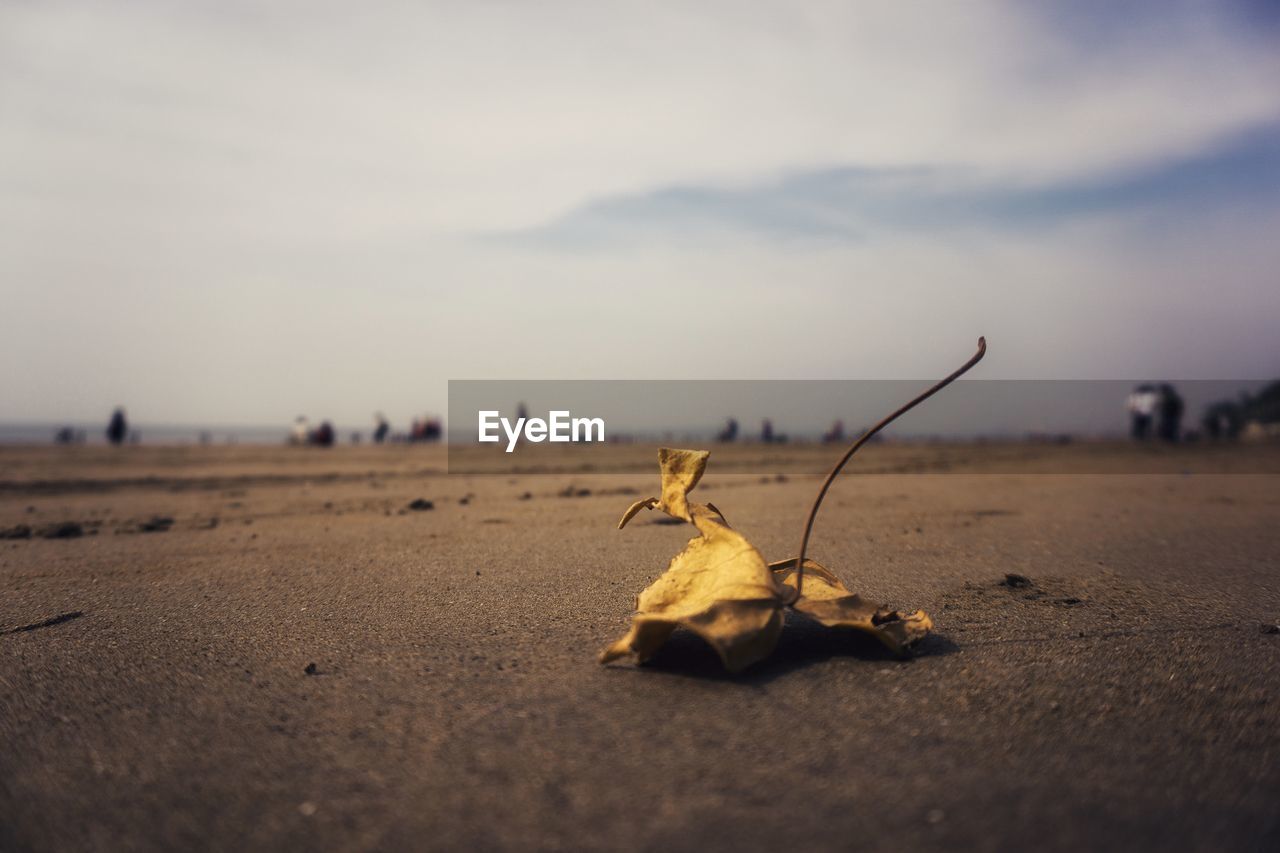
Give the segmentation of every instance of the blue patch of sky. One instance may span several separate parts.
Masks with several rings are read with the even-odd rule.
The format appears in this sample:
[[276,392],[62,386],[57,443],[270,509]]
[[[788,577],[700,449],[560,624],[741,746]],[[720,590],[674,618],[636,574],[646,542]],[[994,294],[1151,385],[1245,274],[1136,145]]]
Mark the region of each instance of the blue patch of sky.
[[1206,20],[1212,20],[1233,38],[1249,41],[1269,42],[1280,35],[1280,0],[1114,0],[1028,0],[1022,8],[1038,18],[1054,33],[1092,51],[1108,46],[1160,41],[1178,37],[1179,33],[1189,27],[1202,26]]
[[679,241],[712,231],[744,232],[783,240],[858,241],[873,232],[983,226],[1017,229],[1044,227],[1092,215],[1126,211],[1197,212],[1225,208],[1273,211],[1280,208],[1280,124],[1250,131],[1201,154],[1173,162],[1098,179],[1035,187],[976,185],[943,167],[876,169],[841,167],[812,170],[753,186],[734,188],[673,186],[646,193],[604,199],[591,203],[548,225],[517,235],[517,239],[545,245],[576,246],[658,238]]

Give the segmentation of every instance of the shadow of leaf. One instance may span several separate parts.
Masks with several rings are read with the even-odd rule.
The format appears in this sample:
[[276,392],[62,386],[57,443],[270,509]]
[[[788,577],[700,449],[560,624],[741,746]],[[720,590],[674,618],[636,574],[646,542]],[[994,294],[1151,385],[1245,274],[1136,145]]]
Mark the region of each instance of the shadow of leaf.
[[691,631],[677,629],[658,652],[646,663],[631,670],[748,685],[766,684],[779,677],[807,666],[837,658],[849,659],[856,663],[900,663],[907,666],[916,658],[950,655],[960,651],[960,646],[944,636],[932,633],[920,642],[909,657],[899,658],[873,637],[860,631],[828,629],[811,620],[793,613],[787,613],[785,627],[773,654],[736,675],[728,673],[712,648]]

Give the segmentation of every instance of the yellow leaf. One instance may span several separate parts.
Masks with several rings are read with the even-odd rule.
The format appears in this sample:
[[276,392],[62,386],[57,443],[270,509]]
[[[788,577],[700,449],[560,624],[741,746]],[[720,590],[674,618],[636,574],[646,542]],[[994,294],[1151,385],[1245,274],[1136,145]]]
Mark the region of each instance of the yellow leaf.
[[672,517],[692,523],[687,495],[696,485],[704,472],[710,451],[700,451],[660,448],[659,459],[662,484],[661,499],[649,498],[632,504],[624,514],[618,525],[621,530],[642,508],[649,509],[656,507]]
[[[662,498],[649,498],[630,505],[619,523],[620,529],[641,510],[657,507],[673,517],[692,522],[698,531],[657,580],[640,594],[629,632],[602,652],[601,661],[606,663],[632,654],[641,663],[652,657],[678,626],[693,631],[715,649],[728,671],[737,672],[772,653],[783,626],[782,608],[789,597],[786,587],[796,588],[796,558],[767,565],[759,551],[743,536],[729,527],[720,511],[711,504],[689,503],[688,496],[704,472],[709,452],[665,449],[658,451],[662,475]],[[904,614],[882,608],[849,591],[832,572],[807,558],[802,593],[790,606],[798,612],[826,626],[859,630],[872,634],[899,655],[931,630],[933,622],[922,612]]]
[[[922,611],[903,613],[877,605],[848,590],[836,575],[815,561],[805,558],[802,595],[790,605],[794,610],[828,627],[860,630],[873,635],[896,654],[903,655],[913,645],[929,633],[933,626],[931,619]],[[795,558],[768,564],[776,582],[794,589],[796,585]]]
[[625,511],[623,516],[617,525],[618,529],[623,529],[630,520],[642,509],[652,509],[658,502],[658,498],[647,498],[634,503]]
[[[602,653],[601,662],[608,662],[633,653],[641,663],[650,658],[678,626],[692,630],[713,647],[729,672],[737,672],[768,655],[775,646],[782,627],[781,603],[773,577],[762,556],[743,536],[727,526],[719,513],[705,506],[685,503],[683,508],[700,532],[671,562],[666,571],[640,595],[630,631]],[[705,455],[689,486],[696,482],[705,463]],[[664,476],[664,497],[668,493]]]
[[662,448],[659,451],[659,461],[662,481],[662,492],[658,508],[669,515],[692,522],[687,496],[697,484],[703,475],[710,453],[706,451],[698,451]]

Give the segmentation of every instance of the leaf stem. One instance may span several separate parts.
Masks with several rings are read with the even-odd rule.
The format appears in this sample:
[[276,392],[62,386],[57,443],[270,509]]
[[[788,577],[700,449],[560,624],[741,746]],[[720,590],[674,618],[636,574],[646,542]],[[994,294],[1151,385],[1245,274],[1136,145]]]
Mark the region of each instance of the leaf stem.
[[796,563],[796,577],[795,594],[785,604],[790,605],[800,598],[803,583],[805,555],[811,532],[820,506],[832,483],[850,459],[866,442],[896,419],[933,395],[968,371],[982,359],[986,351],[985,337],[979,337],[977,352],[959,368],[921,394],[886,417],[868,430],[851,445],[827,476],[817,494],[807,517]]

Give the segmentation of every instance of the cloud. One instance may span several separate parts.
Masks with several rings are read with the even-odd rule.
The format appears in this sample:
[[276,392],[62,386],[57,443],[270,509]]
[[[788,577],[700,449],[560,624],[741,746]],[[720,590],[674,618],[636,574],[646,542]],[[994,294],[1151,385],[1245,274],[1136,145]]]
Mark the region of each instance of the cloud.
[[853,167],[818,169],[753,186],[727,188],[688,186],[610,198],[590,203],[542,227],[497,236],[524,245],[611,250],[643,242],[690,244],[737,232],[780,241],[863,242],[885,232],[983,228],[1005,230],[1054,227],[1070,220],[1132,212],[1181,223],[1189,212],[1201,217],[1211,210],[1242,208],[1267,216],[1280,215],[1280,124],[1249,131],[1192,157],[1102,177],[1085,177],[1053,184],[1029,186],[992,179],[979,180],[968,170],[937,167],[869,169]]
[[[1066,23],[1081,19],[1052,5],[845,3],[752,4],[702,3],[393,4],[370,10],[323,4],[173,6],[169,4],[9,4],[3,13],[5,167],[0,184],[22,196],[101,206],[129,197],[136,216],[182,217],[232,229],[250,206],[277,229],[294,220],[302,234],[529,227],[604,196],[678,185],[754,183],[832,164],[874,169],[944,167],[1028,185],[1104,174],[1187,157],[1280,113],[1277,51],[1240,36],[1237,27],[1208,4],[1164,3],[1140,21],[1116,20],[1104,42],[1088,41]],[[1115,14],[1099,8],[1096,19],[1110,24]],[[1160,40],[1145,35],[1158,23]]]

